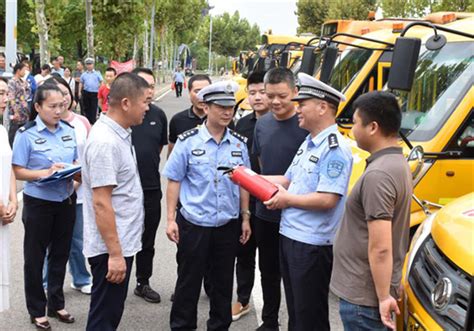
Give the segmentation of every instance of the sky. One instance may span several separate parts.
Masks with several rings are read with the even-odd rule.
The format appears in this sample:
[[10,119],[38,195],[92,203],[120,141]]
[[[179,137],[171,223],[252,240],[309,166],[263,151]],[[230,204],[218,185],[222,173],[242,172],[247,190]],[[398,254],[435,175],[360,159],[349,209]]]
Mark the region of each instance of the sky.
[[211,15],[219,15],[225,12],[232,14],[238,9],[241,18],[245,18],[253,25],[255,22],[260,28],[261,34],[271,28],[274,35],[275,34],[295,35],[298,24],[297,17],[294,13],[296,10],[296,0],[208,0],[211,6],[215,6],[211,11]]

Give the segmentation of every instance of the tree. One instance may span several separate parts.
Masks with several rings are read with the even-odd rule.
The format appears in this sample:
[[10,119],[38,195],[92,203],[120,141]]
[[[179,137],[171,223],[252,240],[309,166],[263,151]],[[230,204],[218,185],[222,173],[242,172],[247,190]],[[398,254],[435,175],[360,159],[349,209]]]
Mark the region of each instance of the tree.
[[298,33],[306,33],[304,32],[314,33],[315,35],[319,35],[321,31],[321,27],[326,19],[328,13],[329,7],[329,0],[298,0],[296,4],[298,10],[294,13],[298,16],[298,22],[299,26],[297,30]]
[[435,2],[432,7],[433,7],[433,11],[446,11],[467,12],[473,12],[474,10],[474,2],[471,0],[441,0]]
[[[217,16],[213,16],[213,23],[212,46],[213,52],[226,56],[237,56],[241,50],[252,49],[259,43],[260,35],[260,30],[255,23],[252,27],[246,19],[241,19],[238,10],[231,17],[228,12]],[[209,19],[207,16],[198,34],[198,42],[208,46],[209,36]]]
[[94,50],[94,28],[93,24],[92,7],[92,0],[85,0],[86,2],[86,22],[87,44],[87,55],[90,57],[94,58],[95,51]]
[[40,45],[40,60],[41,64],[49,63],[49,59],[48,40],[48,27],[45,15],[45,5],[44,0],[35,0],[35,11],[38,28],[38,34]]
[[340,0],[333,0],[330,4],[327,19],[344,19],[365,20],[367,19],[369,11],[374,11],[376,8],[376,0],[354,0],[350,1]]

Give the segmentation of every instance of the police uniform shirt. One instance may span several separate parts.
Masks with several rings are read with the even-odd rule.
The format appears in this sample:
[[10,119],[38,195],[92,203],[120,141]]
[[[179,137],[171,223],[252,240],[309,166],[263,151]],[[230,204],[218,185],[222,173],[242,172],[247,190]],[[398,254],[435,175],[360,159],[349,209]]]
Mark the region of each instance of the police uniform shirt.
[[[72,164],[78,157],[77,150],[77,146],[74,128],[62,121],[59,122],[55,131],[51,132],[38,115],[33,122],[29,122],[23,127],[19,129],[14,140],[12,164],[31,170],[38,170],[49,169],[53,163],[61,163]],[[55,181],[54,183],[40,183],[37,181],[27,181],[24,188],[24,193],[35,198],[51,201],[60,202],[65,200],[73,193],[74,189],[71,179]]]
[[280,226],[280,233],[288,238],[311,245],[332,245],[336,230],[343,213],[346,194],[352,167],[352,160],[351,149],[343,136],[338,132],[337,125],[332,125],[321,132],[313,139],[309,134],[298,150],[292,162],[285,175],[290,181],[289,193],[300,195],[309,194],[315,192],[333,193],[341,196],[335,208],[327,210],[309,210],[291,207],[283,210]]
[[234,167],[239,165],[250,166],[245,138],[229,129],[226,130],[221,142],[217,143],[210,134],[205,125],[203,125],[184,133],[180,136],[165,166],[163,175],[171,180],[181,182],[179,198],[182,205],[180,211],[184,218],[195,225],[207,227],[215,227],[224,225],[232,219],[238,218],[240,207],[240,194],[239,187],[235,184],[217,168],[221,166],[228,167]]
[[160,157],[160,148],[168,144],[167,135],[167,121],[166,116],[162,109],[150,103],[149,110],[145,114],[142,124],[132,128],[132,142],[135,149],[141,183],[144,190],[160,190],[161,187],[159,169]]

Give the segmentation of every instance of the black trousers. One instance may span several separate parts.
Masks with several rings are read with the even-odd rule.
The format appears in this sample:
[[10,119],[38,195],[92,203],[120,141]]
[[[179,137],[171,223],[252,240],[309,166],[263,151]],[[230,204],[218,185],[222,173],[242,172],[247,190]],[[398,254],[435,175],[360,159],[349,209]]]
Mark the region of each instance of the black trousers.
[[175,82],[175,87],[176,97],[178,97],[182,95],[183,83],[179,82]]
[[280,262],[285,291],[288,313],[289,317],[288,326],[288,331],[308,331],[315,330],[319,331],[330,330],[328,303],[329,286],[332,268],[332,261],[333,257],[332,246],[321,246],[311,245],[290,239],[280,234]]
[[180,237],[178,245],[178,276],[170,318],[170,329],[175,330],[193,330],[197,328],[197,306],[200,294],[203,277],[209,267],[209,278],[212,288],[210,292],[210,311],[207,326],[207,330],[227,330],[232,322],[231,309],[233,282],[234,264],[240,233],[240,223],[235,219],[220,227],[205,227],[194,225],[186,220],[179,212],[177,218]]
[[83,101],[82,105],[84,108],[83,112],[89,121],[92,126],[96,121],[97,117],[98,105],[98,93],[96,92],[89,92],[84,90],[82,94],[82,101]]
[[279,222],[271,222],[263,220],[257,217],[255,220],[255,229],[256,239],[259,255],[259,267],[261,275],[261,281],[264,305],[262,311],[262,319],[266,327],[271,328],[276,328],[279,326],[278,317],[281,299],[281,281],[279,253]]
[[108,254],[103,254],[88,259],[90,265],[93,278],[93,282],[90,305],[86,330],[91,331],[111,331],[117,329],[123,314],[125,302],[127,295],[128,287],[133,261],[133,257],[125,257],[127,269],[125,280],[119,284],[115,284],[107,281],[106,276],[108,272]]
[[[54,202],[35,198],[24,194],[24,203],[22,219],[25,228],[24,243],[24,280],[27,309],[31,317],[41,317],[46,315],[46,307],[54,312],[65,308],[63,286],[72,238],[73,229],[75,221],[76,194],[74,193],[71,197],[61,202]],[[44,261],[48,245],[50,249],[48,256],[48,289],[46,297],[43,285],[43,278],[42,274]]]
[[161,197],[161,190],[144,190],[144,208],[145,212],[144,223],[144,231],[142,237],[142,250],[136,254],[136,273],[137,283],[141,285],[148,285],[153,271],[153,260],[155,252],[154,246],[155,242],[156,234],[160,222],[161,214],[161,205],[160,201]]
[[255,217],[252,213],[250,220],[251,229],[253,234],[245,245],[240,244],[237,253],[236,271],[237,289],[237,300],[244,306],[249,303],[252,290],[254,285],[255,271],[256,242],[254,232],[255,234]]

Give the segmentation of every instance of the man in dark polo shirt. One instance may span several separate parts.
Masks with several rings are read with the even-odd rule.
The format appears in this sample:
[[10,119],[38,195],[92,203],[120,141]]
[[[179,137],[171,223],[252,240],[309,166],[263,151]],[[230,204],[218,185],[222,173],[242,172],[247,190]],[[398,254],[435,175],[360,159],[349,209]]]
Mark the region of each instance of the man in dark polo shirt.
[[191,103],[191,107],[175,114],[170,121],[169,126],[169,134],[168,157],[171,153],[174,146],[180,134],[197,126],[203,123],[206,116],[204,110],[204,103],[197,98],[197,93],[205,87],[211,84],[211,80],[208,75],[198,74],[200,75],[195,75],[190,78],[188,83],[189,95]]
[[353,118],[354,125],[352,130],[358,146],[371,154],[367,161],[367,167],[353,188],[347,200],[345,212],[334,242],[334,258],[330,289],[340,298],[340,314],[345,330],[378,330],[395,329],[395,323],[392,319],[392,312],[400,313],[397,304],[403,263],[409,242],[409,225],[412,188],[412,178],[408,164],[398,143],[398,133],[401,123],[401,112],[395,96],[387,92],[374,91],[360,96],[353,104],[355,111]]
[[[264,72],[254,72],[247,78],[247,84],[248,100],[253,112],[248,115],[241,118],[236,124],[235,131],[247,138],[247,146],[249,150],[251,169],[257,173],[261,173],[257,155],[251,152],[254,130],[257,119],[266,114],[269,110],[270,104],[265,92],[264,80]],[[237,255],[236,271],[237,287],[237,301],[232,307],[232,317],[234,321],[251,311],[249,305],[251,293],[254,283],[256,243],[255,236],[251,236],[248,242],[244,245],[240,245]],[[255,224],[255,211],[256,199],[251,195],[249,204],[250,216],[250,224],[253,232]]]
[[157,303],[161,301],[160,295],[150,287],[149,279],[151,278],[153,269],[153,260],[155,251],[154,246],[157,229],[161,218],[161,206],[160,202],[162,195],[159,170],[160,154],[164,145],[167,145],[167,119],[165,113],[158,107],[152,104],[155,84],[155,80],[152,70],[145,68],[136,68],[132,71],[146,80],[150,86],[149,97],[149,109],[141,125],[132,127],[132,142],[135,150],[139,173],[144,195],[144,208],[145,212],[144,225],[144,231],[142,237],[142,249],[136,256],[136,271],[137,285],[134,291],[134,294],[143,298],[148,302]]
[[[293,73],[287,68],[274,68],[267,72],[264,79],[265,91],[270,103],[270,112],[259,118],[255,127],[253,147],[253,153],[257,154],[260,162],[262,175],[284,175],[291,163],[299,147],[309,132],[299,127],[295,106],[292,100],[298,93]],[[262,317],[263,323],[258,330],[279,330],[279,324],[278,317],[281,298],[281,279],[279,259],[279,236],[281,210],[270,210],[258,200],[256,206],[255,237],[259,253],[259,265],[264,303],[262,311]]]

